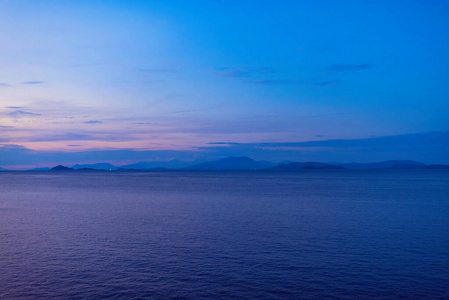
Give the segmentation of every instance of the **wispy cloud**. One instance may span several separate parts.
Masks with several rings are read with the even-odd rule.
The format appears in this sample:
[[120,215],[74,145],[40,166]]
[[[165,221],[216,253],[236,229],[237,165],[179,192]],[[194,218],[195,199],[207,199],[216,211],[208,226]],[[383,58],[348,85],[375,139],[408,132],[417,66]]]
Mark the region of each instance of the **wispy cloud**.
[[165,115],[174,114],[189,113],[194,111],[196,110],[181,110],[179,111],[175,111],[171,112],[163,113]]
[[215,68],[213,72],[214,77],[215,76],[221,77],[236,78],[243,78],[258,77],[263,75],[272,74],[276,73],[278,71],[274,69],[266,67],[260,68],[251,68],[241,67],[237,67],[235,68]]
[[15,111],[7,113],[7,115],[12,116],[16,118],[23,116],[41,116],[41,114],[34,113],[21,110],[15,110]]
[[86,124],[100,124],[104,122],[101,121],[95,120],[92,120],[84,122]]
[[24,138],[22,139],[28,142],[46,142],[69,141],[107,141],[111,142],[112,141],[117,142],[130,141],[139,140],[133,136],[120,134],[110,133],[100,133],[84,132],[80,133],[72,132],[61,134],[47,134],[35,135],[31,137]]
[[83,63],[85,64],[79,63],[81,64],[72,64],[68,66],[74,68],[90,67],[101,66],[106,64],[104,63]]
[[175,111],[163,113],[163,115],[179,114],[183,113],[187,113],[203,111],[211,110],[218,107],[207,107],[205,108],[191,109]]
[[161,73],[171,73],[179,71],[178,69],[170,68],[165,69],[153,68],[139,68],[138,70],[139,72],[160,74]]
[[150,125],[154,123],[152,122],[133,122],[130,124],[137,125]]
[[286,80],[266,79],[262,79],[264,80],[246,81],[249,83],[259,85],[275,86],[278,85],[295,85],[307,87],[314,86],[320,87],[324,87],[332,85],[338,83],[338,80],[326,80],[322,81],[298,80]]
[[0,82],[0,87],[7,87],[12,86],[8,83]]
[[226,142],[212,142],[208,143],[208,145],[240,145],[240,143]]
[[24,81],[26,82],[22,82],[22,84],[27,85],[33,85],[46,83],[43,81]]
[[9,106],[4,108],[13,109],[20,109],[24,107],[16,106]]
[[373,65],[371,64],[333,64],[329,66],[328,70],[332,72],[351,71],[355,71],[369,69],[373,68]]
[[96,140],[100,138],[96,135],[86,134],[82,134],[70,132],[68,133],[63,134],[59,134],[45,135],[35,136],[29,139],[28,140],[32,142],[40,142],[59,141],[66,141],[87,140]]
[[[421,146],[427,146],[442,145],[449,146],[449,132],[427,132],[429,133],[409,134],[375,137],[356,139],[331,139],[314,141],[292,142],[280,142],[258,143],[246,143],[224,142],[213,143],[213,144],[228,145],[241,145],[257,147],[278,147],[301,148],[313,148],[317,147],[324,148],[354,148],[377,147],[401,147],[403,148]],[[323,135],[316,135],[316,137],[323,137]]]
[[288,76],[279,71],[279,70],[267,67],[261,68],[253,68],[238,67],[234,68],[218,68],[214,69],[213,76],[235,79],[250,84],[266,86],[286,86],[288,85],[302,87],[324,87],[339,83],[335,80],[303,79],[302,80],[292,77],[291,74]]

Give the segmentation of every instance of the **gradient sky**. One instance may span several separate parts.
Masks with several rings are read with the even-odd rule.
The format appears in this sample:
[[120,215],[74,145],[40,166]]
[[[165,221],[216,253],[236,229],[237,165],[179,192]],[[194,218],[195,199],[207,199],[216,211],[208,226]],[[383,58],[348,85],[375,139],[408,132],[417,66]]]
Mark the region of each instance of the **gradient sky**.
[[377,161],[391,159],[414,159],[429,163],[449,163],[449,3],[445,1],[300,1],[243,1],[221,0],[209,1],[25,0],[0,0],[0,168],[21,168],[107,161],[119,165],[138,161],[214,159],[232,155],[247,155],[253,158],[275,161],[291,160],[300,161],[311,160],[349,162]]

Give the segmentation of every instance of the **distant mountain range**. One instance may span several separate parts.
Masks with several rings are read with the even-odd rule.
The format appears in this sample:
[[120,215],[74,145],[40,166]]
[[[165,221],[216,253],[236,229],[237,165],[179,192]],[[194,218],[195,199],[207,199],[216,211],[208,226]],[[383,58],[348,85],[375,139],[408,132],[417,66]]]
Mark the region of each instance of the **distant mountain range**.
[[[367,163],[346,163],[342,164],[338,163],[308,162],[297,162],[285,161],[281,164],[265,161],[257,161],[245,156],[241,157],[230,157],[206,162],[196,163],[173,160],[165,162],[139,162],[132,164],[119,166],[115,166],[109,163],[77,164],[71,167],[59,165],[50,169],[48,168],[37,168],[32,171],[43,171],[47,170],[56,171],[70,171],[74,170],[83,171],[93,171],[100,170],[117,171],[150,170],[156,171],[171,170],[260,170],[283,171],[294,171],[312,169],[348,169],[352,170],[369,169],[449,169],[449,165],[437,164],[433,165],[429,165],[419,162],[408,160],[395,160]],[[0,168],[1,172],[7,169]]]

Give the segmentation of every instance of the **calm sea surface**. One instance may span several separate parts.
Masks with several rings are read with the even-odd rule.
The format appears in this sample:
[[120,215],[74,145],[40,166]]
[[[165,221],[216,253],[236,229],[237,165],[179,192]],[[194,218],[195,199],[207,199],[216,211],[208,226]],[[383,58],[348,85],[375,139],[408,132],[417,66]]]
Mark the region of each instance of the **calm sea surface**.
[[335,299],[449,299],[449,172],[438,170],[393,170],[387,171],[305,170],[297,173],[277,172],[158,172],[139,173],[101,172],[0,172],[0,299],[96,299],[104,297],[126,299],[205,299]]

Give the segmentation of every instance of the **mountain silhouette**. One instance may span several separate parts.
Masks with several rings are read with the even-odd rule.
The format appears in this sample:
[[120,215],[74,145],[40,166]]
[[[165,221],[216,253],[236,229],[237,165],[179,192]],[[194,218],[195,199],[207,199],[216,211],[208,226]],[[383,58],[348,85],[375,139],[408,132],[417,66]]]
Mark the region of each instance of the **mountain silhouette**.
[[59,165],[57,166],[56,166],[50,169],[50,171],[72,171],[75,169],[71,168],[65,166]]

